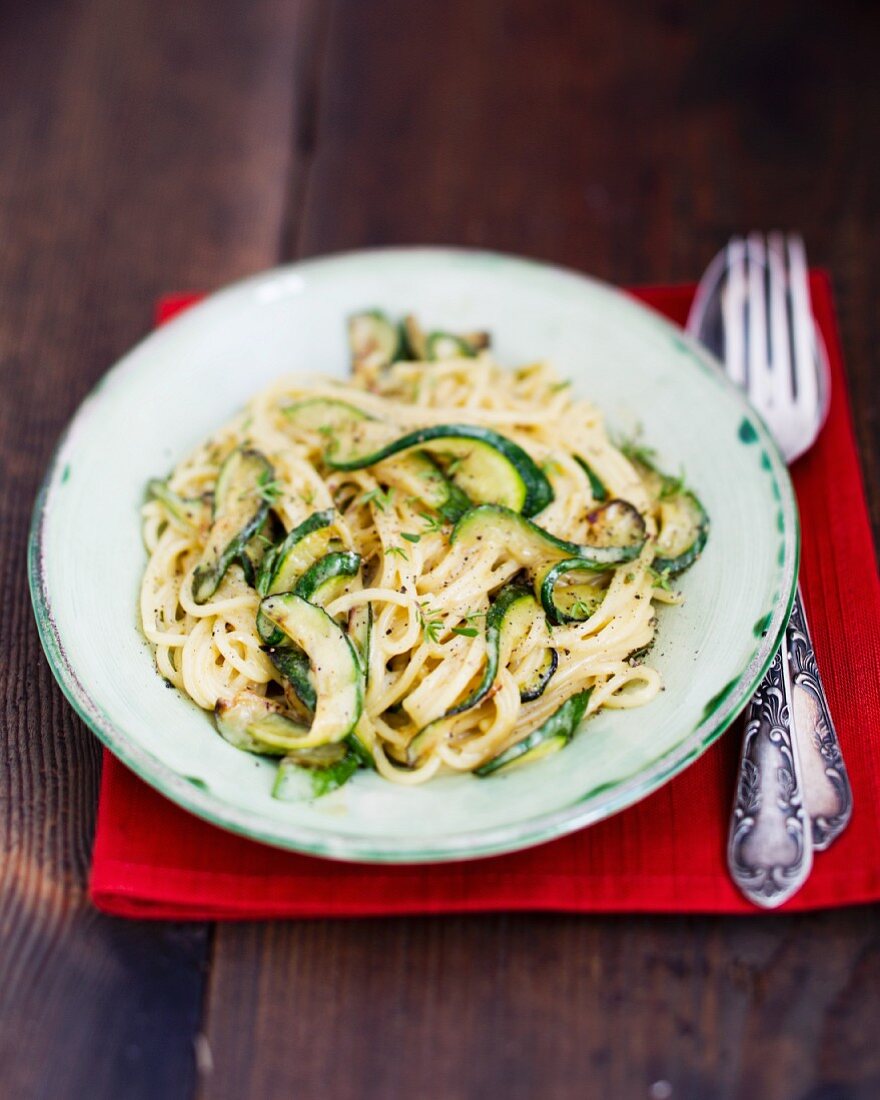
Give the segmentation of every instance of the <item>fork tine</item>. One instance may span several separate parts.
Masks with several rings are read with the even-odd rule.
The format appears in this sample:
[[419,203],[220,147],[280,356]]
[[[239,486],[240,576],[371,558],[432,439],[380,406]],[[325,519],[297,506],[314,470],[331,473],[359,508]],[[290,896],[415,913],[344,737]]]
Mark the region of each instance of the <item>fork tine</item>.
[[805,248],[803,240],[798,234],[789,234],[786,239],[789,270],[789,286],[792,306],[793,358],[792,366],[795,389],[795,402],[803,416],[816,420],[819,415],[819,403],[818,382],[813,343],[814,324],[812,319]]
[[748,393],[751,401],[758,408],[766,408],[771,396],[772,382],[767,337],[767,305],[765,292],[766,250],[761,233],[749,233],[746,244],[748,320]]
[[794,399],[792,372],[790,332],[788,319],[784,237],[780,231],[774,231],[767,235],[768,295],[770,318],[770,341],[773,370],[771,374],[771,399],[774,407],[781,410],[790,406]]
[[746,360],[745,314],[746,289],[745,252],[742,239],[732,238],[726,248],[728,275],[722,298],[722,303],[725,349],[724,360],[726,372],[732,381],[744,389],[747,383]]

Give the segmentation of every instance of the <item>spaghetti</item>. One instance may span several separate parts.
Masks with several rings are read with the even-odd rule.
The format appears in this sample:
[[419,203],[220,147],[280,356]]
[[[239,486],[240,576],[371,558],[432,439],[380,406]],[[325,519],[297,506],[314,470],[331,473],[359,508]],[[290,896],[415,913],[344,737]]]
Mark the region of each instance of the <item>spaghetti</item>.
[[[205,710],[215,711],[223,733],[244,703],[245,748],[276,753],[316,774],[351,758],[351,769],[367,761],[393,783],[419,784],[444,771],[488,773],[562,746],[582,718],[602,708],[630,708],[648,704],[662,687],[659,674],[644,660],[658,629],[654,605],[679,602],[668,580],[698,556],[708,523],[694,495],[655,468],[650,453],[613,444],[595,407],[572,392],[543,361],[508,371],[497,364],[479,336],[434,339],[431,362],[412,320],[403,358],[370,333],[370,322],[388,324],[379,314],[363,314],[351,323],[356,368],[350,381],[285,378],[264,392],[178,466],[142,510],[148,560],[140,595],[141,621],[161,675]],[[350,673],[337,667],[332,690],[311,646],[303,604],[320,608],[315,621],[330,661],[354,659]],[[217,514],[221,478],[227,495],[226,512]],[[341,717],[334,710],[348,691],[351,704]],[[307,734],[320,724],[323,750]],[[302,636],[284,632],[284,624],[295,619]]]

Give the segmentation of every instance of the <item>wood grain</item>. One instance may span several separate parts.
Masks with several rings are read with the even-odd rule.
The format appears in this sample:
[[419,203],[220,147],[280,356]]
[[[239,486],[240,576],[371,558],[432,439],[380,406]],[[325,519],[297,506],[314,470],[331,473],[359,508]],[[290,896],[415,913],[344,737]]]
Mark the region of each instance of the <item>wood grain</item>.
[[[692,279],[728,234],[746,227],[797,226],[807,234],[812,258],[835,271],[870,499],[878,500],[877,399],[868,364],[878,331],[866,297],[877,290],[871,218],[880,174],[867,111],[853,111],[856,98],[878,106],[865,40],[877,24],[872,12],[850,12],[858,27],[782,4],[766,8],[765,35],[756,45],[753,23],[738,5],[703,7],[621,4],[461,2],[432,5],[384,2],[334,5],[315,130],[317,139],[298,240],[288,239],[288,256],[387,243],[458,243],[521,252],[582,268],[618,282]],[[875,909],[798,918],[672,919],[497,916],[435,920],[219,927],[205,1024],[215,1070],[200,1082],[205,1100],[323,1094],[342,1100],[392,1096],[469,1097],[867,1097],[880,1090],[880,1058],[858,1022],[876,1013],[880,948]],[[834,207],[844,169],[854,172],[844,204]],[[781,51],[786,56],[785,79],[775,69]]]
[[876,129],[880,100],[874,48],[880,34],[880,6],[848,3],[836,7],[776,1],[755,8],[735,1],[711,4],[505,0],[472,0],[422,5],[402,0],[373,0],[363,4],[336,4],[318,130],[320,140],[304,218],[303,249],[308,253],[393,243],[454,243],[511,251],[566,264],[620,284],[691,281],[730,234],[752,228],[797,228],[806,233],[812,262],[831,268],[838,294],[855,415],[876,532],[880,532],[880,415],[868,363],[880,339],[877,204],[880,158]]
[[689,280],[731,231],[778,225],[803,229],[813,258],[834,272],[858,434],[875,527],[880,526],[880,404],[872,362],[878,342],[880,148],[874,130],[880,99],[873,57],[880,17],[872,5],[714,4],[596,0],[248,0],[0,2],[0,726],[5,764],[0,799],[0,1095],[14,1097],[352,1097],[567,1097],[872,1098],[880,1093],[880,942],[876,907],[796,918],[580,918],[548,915],[220,926],[113,921],[94,913],[84,896],[100,764],[95,742],[61,699],[40,652],[22,579],[28,513],[51,447],[78,402],[108,365],[147,329],[152,298],[168,289],[211,288],[282,259],[342,248],[402,242],[461,243],[519,252],[579,267],[618,282]]
[[98,744],[63,701],[40,652],[24,579],[26,533],[34,496],[51,448],[81,398],[106,368],[149,328],[152,301],[163,289],[214,286],[275,262],[285,226],[285,195],[297,165],[290,141],[300,89],[296,85],[303,6],[266,0],[248,4],[95,0],[91,3],[4,5],[0,43],[0,335],[2,374],[0,409],[0,705],[4,765],[0,822],[0,1093],[5,1097],[144,1097],[192,1095],[195,1077],[194,1040],[199,1025],[210,930],[206,925],[156,925],[112,920],[95,913],[85,896],[100,760]]
[[880,1078],[880,1055],[865,1023],[880,1010],[880,953],[875,916],[865,910],[796,919],[592,918],[544,915],[259,925],[220,929],[208,1021],[215,1070],[205,1081],[204,1094],[213,1097],[326,1095],[341,1100],[395,1097],[478,1098],[662,1097],[668,1081],[674,1097],[719,1098],[867,1097],[875,1095]]

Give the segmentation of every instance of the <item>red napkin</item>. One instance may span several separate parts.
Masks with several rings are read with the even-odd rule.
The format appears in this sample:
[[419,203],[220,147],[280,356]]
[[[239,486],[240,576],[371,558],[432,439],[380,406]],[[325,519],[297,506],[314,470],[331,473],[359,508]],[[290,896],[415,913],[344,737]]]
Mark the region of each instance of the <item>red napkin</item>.
[[[726,874],[725,843],[740,737],[737,725],[683,774],[637,805],[591,828],[523,852],[489,859],[432,866],[369,866],[337,863],[269,848],[215,828],[165,800],[105,752],[91,883],[91,898],[105,912],[136,917],[205,919],[345,916],[499,910],[694,912],[756,912],[737,892]],[[832,375],[832,401],[828,421],[816,445],[793,469],[803,521],[802,581],[817,653],[854,789],[855,811],[849,828],[827,853],[818,854],[809,882],[784,908],[804,910],[880,899],[880,589],[851,422],[829,280],[823,273],[812,274],[813,305],[828,346]],[[640,289],[632,293],[681,324],[686,316],[694,287]],[[162,322],[198,298],[190,295],[165,299],[157,309]]]

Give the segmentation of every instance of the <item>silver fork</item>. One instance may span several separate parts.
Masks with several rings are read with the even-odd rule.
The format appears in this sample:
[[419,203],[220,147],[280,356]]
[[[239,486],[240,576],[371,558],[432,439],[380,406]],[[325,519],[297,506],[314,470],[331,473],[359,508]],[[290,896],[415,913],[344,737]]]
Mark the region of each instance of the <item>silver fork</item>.
[[[788,629],[768,671],[749,704],[728,843],[728,866],[736,884],[751,901],[768,909],[780,905],[799,889],[811,871],[813,851],[826,848],[846,826],[852,813],[852,792],[819,675],[798,585]],[[746,391],[750,401],[767,424],[789,465],[815,441],[828,407],[828,359],[811,314],[805,250],[800,236],[775,233],[736,238],[714,259],[700,283],[687,324],[688,331],[721,358],[731,379]]]

